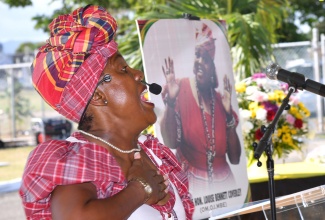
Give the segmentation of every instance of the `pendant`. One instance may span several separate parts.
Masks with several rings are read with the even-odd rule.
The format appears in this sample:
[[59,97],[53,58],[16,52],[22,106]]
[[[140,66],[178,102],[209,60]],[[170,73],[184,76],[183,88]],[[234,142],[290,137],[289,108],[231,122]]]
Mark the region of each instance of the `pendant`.
[[216,153],[216,152],[209,149],[206,150],[207,162],[207,167],[208,179],[209,183],[212,183],[213,181],[213,163]]

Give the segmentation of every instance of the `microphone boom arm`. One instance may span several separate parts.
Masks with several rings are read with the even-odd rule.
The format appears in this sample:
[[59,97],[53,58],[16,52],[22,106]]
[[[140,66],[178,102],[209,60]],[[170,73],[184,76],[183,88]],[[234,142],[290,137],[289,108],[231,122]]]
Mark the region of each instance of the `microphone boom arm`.
[[281,105],[278,110],[273,120],[270,125],[266,128],[266,130],[263,135],[263,136],[260,140],[257,146],[254,150],[254,158],[258,160],[262,154],[270,144],[271,138],[280,117],[283,111],[288,107],[289,99],[291,95],[296,89],[293,87],[289,87],[289,91],[287,95],[283,100]]

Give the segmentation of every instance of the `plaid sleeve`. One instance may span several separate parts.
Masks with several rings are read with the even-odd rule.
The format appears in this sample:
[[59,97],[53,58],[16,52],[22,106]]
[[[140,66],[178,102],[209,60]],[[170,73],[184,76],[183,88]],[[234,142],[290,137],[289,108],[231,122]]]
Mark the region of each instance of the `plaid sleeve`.
[[162,147],[163,152],[165,156],[164,159],[167,160],[171,160],[173,164],[177,164],[177,169],[173,169],[171,177],[172,180],[178,190],[179,195],[181,199],[186,212],[187,219],[192,219],[192,217],[194,210],[194,205],[192,201],[191,195],[189,192],[189,186],[188,179],[186,173],[182,171],[181,167],[176,158],[169,148],[164,145]]
[[26,165],[22,180],[22,184],[19,192],[22,198],[26,216],[46,216],[50,205],[50,195],[57,185],[61,185],[76,184],[86,182],[91,182],[96,185],[101,183],[99,182],[112,180],[116,178],[118,179],[120,174],[115,175],[107,172],[109,164],[108,154],[105,149],[93,144],[77,143],[73,143],[65,141],[52,140],[54,141],[46,142],[36,147],[30,155]]
[[188,220],[191,219],[194,211],[194,205],[192,201],[191,195],[189,192],[189,188],[188,179],[186,173],[182,171],[182,169],[177,159],[171,150],[166,146],[160,143],[157,138],[155,138],[151,135],[147,135],[147,140],[143,144],[149,148],[152,149],[156,156],[161,159],[163,163],[159,168],[163,173],[168,174],[170,181],[172,181],[176,188],[184,206],[186,214]]

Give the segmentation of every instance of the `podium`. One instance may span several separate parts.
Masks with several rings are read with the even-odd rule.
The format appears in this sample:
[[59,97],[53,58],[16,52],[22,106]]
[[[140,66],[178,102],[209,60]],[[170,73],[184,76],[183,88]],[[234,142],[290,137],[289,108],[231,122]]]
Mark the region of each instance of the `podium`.
[[[296,193],[276,198],[276,216],[277,220],[299,220],[297,219],[306,220],[310,219],[317,220],[323,220],[325,215],[325,184],[320,186],[316,187]],[[263,200],[245,204],[241,209],[222,214],[217,210],[211,210],[209,220],[227,219],[232,220],[242,220],[241,216],[250,213],[260,212],[260,214],[265,218],[258,218],[261,219],[271,219],[270,200]]]

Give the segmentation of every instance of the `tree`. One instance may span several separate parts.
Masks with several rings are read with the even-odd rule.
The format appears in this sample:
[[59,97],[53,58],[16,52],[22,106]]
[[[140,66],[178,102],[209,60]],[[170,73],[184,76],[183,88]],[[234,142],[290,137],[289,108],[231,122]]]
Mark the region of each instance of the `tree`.
[[31,0],[0,0],[2,2],[9,5],[11,7],[23,7],[27,6],[32,5],[32,4]]
[[[286,0],[221,0],[217,1],[213,0],[176,0],[163,2],[159,4],[142,4],[137,11],[137,18],[143,18],[147,19],[154,18],[181,18],[184,12],[203,18],[212,19],[222,19],[226,21],[228,26],[228,40],[232,49],[234,65],[234,70],[238,79],[243,79],[260,70],[270,59],[272,52],[271,44],[277,42],[277,38],[276,29],[280,28],[283,20],[287,15],[285,10],[289,7]],[[130,50],[128,52],[133,53]]]
[[277,33],[279,36],[278,42],[288,42],[307,41],[312,38],[312,32],[304,33],[300,30],[298,26],[297,21],[301,24],[306,25],[312,28],[318,28],[320,34],[325,33],[325,16],[324,14],[325,4],[323,1],[315,0],[290,0],[291,7],[288,8],[288,17],[283,21],[281,29],[277,29]]
[[301,24],[306,24],[311,27],[314,27],[319,29],[319,33],[321,33],[325,34],[325,16],[324,12],[325,8],[325,3],[324,1],[316,0],[292,0],[291,3],[292,4],[291,11],[290,13],[295,15],[295,18],[299,20]]
[[[63,1],[63,8],[54,12],[53,16],[49,17],[42,15],[38,15],[33,19],[37,21],[36,28],[47,30],[47,26],[50,21],[59,14],[68,13],[73,9],[85,4],[98,4],[110,9],[110,12],[118,18],[119,27],[117,40],[120,46],[120,50],[127,60],[133,67],[142,69],[141,54],[139,47],[138,38],[135,24],[133,19],[172,18],[181,18],[184,12],[203,18],[210,19],[225,19],[228,25],[228,40],[232,49],[232,53],[234,62],[234,71],[239,79],[245,78],[258,71],[263,67],[270,58],[272,54],[271,44],[277,42],[277,37],[276,30],[280,28],[283,20],[286,16],[288,5],[286,0],[180,0],[110,0],[112,1],[98,0],[93,1],[87,0]],[[16,0],[6,0],[4,1],[12,6],[17,6]],[[27,0],[19,0],[26,5],[31,2]],[[129,14],[135,14],[130,20]]]

